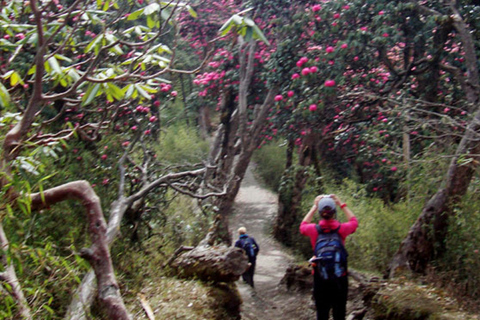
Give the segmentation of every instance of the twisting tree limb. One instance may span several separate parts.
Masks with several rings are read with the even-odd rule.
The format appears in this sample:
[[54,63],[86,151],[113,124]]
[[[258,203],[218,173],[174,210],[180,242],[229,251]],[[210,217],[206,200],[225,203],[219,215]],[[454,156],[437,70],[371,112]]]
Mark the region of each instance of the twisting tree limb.
[[116,280],[112,263],[107,238],[107,225],[101,207],[100,200],[89,183],[86,181],[76,181],[52,188],[41,193],[30,194],[32,209],[40,209],[68,199],[76,199],[80,201],[85,208],[88,220],[88,228],[92,244],[89,248],[85,248],[81,250],[81,256],[89,262],[93,269],[97,280],[98,290],[98,298],[105,307],[110,319],[128,320],[132,319],[128,313],[121,297],[118,284]]

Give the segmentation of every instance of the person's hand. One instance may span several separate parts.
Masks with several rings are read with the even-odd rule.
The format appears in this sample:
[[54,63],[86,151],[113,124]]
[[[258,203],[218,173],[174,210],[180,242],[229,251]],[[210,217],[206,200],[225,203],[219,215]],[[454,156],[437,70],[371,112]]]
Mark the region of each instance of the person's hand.
[[314,201],[314,206],[317,207],[318,207],[318,204],[320,200],[324,197],[325,197],[324,195],[320,195],[316,197]]
[[334,201],[337,206],[340,206],[342,204],[341,201],[337,195],[333,194],[330,195],[330,196]]

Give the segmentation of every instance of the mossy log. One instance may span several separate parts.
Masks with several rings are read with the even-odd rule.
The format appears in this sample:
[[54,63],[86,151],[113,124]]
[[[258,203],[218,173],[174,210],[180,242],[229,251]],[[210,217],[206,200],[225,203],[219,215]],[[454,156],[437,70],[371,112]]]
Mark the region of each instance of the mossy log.
[[178,256],[174,259],[170,265],[176,271],[179,276],[190,278],[197,278],[204,281],[223,282],[232,282],[238,280],[241,275],[248,267],[248,259],[243,250],[235,247],[217,246],[212,247],[208,246],[199,246]]

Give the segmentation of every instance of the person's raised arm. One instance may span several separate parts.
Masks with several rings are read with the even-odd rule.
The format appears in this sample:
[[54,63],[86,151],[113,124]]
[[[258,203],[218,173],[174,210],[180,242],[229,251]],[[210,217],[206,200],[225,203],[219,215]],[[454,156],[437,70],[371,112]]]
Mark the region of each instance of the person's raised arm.
[[312,207],[309,211],[305,216],[302,222],[312,223],[311,222],[315,213],[317,212],[318,208],[318,203],[324,196],[325,195],[320,195],[315,198],[314,203]]
[[331,197],[335,202],[335,204],[341,208],[345,215],[348,220],[349,220],[354,217],[355,217],[354,213],[349,209],[346,203],[342,203],[338,196],[334,194],[331,195]]

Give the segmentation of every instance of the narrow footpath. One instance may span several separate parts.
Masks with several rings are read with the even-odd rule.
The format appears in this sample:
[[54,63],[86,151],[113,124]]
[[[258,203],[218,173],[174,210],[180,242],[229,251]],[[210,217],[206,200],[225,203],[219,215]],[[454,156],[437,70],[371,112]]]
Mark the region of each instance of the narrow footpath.
[[255,290],[240,280],[237,284],[243,300],[242,311],[242,320],[290,319],[300,320],[313,319],[315,313],[310,295],[287,292],[280,282],[289,264],[293,261],[293,257],[287,253],[286,249],[270,236],[271,227],[277,208],[277,196],[261,186],[254,176],[250,167],[243,181],[235,202],[234,212],[230,220],[230,225],[233,241],[238,238],[237,229],[241,226],[247,227],[247,233],[255,238],[260,247],[254,279],[255,283]]

